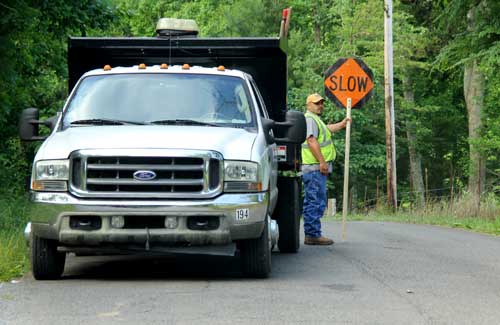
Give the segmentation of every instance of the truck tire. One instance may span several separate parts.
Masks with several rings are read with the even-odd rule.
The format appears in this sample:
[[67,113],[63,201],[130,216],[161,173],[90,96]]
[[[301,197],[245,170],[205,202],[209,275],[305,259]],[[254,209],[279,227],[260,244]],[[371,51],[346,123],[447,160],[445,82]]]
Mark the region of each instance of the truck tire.
[[260,237],[255,239],[251,239],[240,242],[240,249],[243,273],[248,276],[258,278],[267,278],[271,271],[271,246],[269,232],[269,223],[268,218],[266,218],[264,228]]
[[297,253],[300,246],[300,217],[301,213],[300,200],[300,192],[301,190],[299,178],[283,178],[279,180],[284,184],[280,189],[280,195],[282,194],[287,200],[280,201],[277,220],[279,231],[278,247],[281,253]]
[[57,249],[57,241],[53,240],[43,239],[33,234],[31,241],[31,254],[32,272],[35,279],[40,280],[54,280],[60,278],[64,270],[64,266],[66,257],[66,253],[58,252]]

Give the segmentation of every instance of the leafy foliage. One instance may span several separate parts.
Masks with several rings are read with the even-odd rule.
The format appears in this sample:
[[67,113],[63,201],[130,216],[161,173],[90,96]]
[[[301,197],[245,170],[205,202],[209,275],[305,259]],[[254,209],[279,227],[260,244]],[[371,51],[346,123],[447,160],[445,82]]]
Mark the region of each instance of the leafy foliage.
[[91,35],[105,28],[113,19],[113,10],[111,4],[103,1],[86,0],[77,2],[55,1],[10,1],[0,3],[3,13],[0,19],[0,56],[2,60],[0,67],[0,139],[0,179],[5,190],[21,192],[24,188],[25,181],[28,171],[28,159],[32,157],[33,147],[20,144],[17,138],[17,121],[19,112],[26,107],[37,107],[41,109],[41,117],[49,117],[61,108],[67,92],[66,85],[67,70],[66,63],[66,40],[69,35]]

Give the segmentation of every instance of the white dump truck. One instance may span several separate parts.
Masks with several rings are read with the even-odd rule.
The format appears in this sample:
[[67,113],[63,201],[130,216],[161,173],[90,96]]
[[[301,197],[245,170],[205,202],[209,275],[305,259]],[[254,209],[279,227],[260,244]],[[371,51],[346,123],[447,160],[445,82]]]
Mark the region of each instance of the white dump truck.
[[[69,84],[70,94],[60,113],[50,120],[40,121],[38,109],[24,109],[20,121],[21,138],[25,140],[43,140],[33,162],[30,197],[34,207],[25,234],[30,243],[33,275],[37,279],[56,279],[63,275],[66,253],[87,254],[159,254],[164,253],[240,255],[243,273],[255,277],[267,277],[271,270],[271,252],[276,243],[281,252],[297,252],[299,247],[300,183],[296,176],[285,177],[282,172],[300,170],[300,144],[305,140],[305,123],[303,113],[286,109],[287,75],[286,40],[282,38],[196,38],[196,28],[175,28],[168,25],[174,21],[167,19],[159,23],[158,36],[149,38],[70,38],[68,52]],[[38,136],[40,123],[52,129],[48,137]]]

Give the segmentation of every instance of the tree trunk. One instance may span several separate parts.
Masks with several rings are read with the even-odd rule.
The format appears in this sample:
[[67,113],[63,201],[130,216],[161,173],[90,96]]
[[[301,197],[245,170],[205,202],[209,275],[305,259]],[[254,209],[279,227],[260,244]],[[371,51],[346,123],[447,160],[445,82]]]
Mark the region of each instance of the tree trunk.
[[421,208],[424,204],[424,188],[421,164],[421,155],[417,152],[416,147],[416,127],[414,122],[407,122],[407,135],[408,145],[410,164],[410,175],[413,186],[414,195],[415,199],[416,207]]
[[[421,164],[421,157],[416,148],[416,123],[409,117],[406,126],[406,132],[408,143],[408,147],[410,163],[410,182],[413,186],[414,197],[415,199],[415,204],[417,208],[422,208],[424,204],[424,188]],[[413,108],[415,103],[414,98],[414,93],[412,81],[408,72],[406,77],[403,81],[404,91],[404,98],[410,108]]]
[[[485,175],[485,160],[473,141],[479,139],[482,127],[481,115],[483,105],[484,87],[484,76],[479,67],[479,63],[475,58],[465,65],[464,72],[464,94],[468,116],[469,142],[470,161],[468,185],[469,192],[472,194],[477,207],[476,214],[479,212],[480,202],[480,194],[484,191]],[[475,18],[480,8],[478,6],[470,9],[467,15],[468,25],[468,30],[474,30],[478,27],[475,24]]]
[[320,12],[321,8],[320,7],[320,3],[318,2],[314,8],[314,35],[315,43],[319,45],[320,43],[321,45],[321,33],[320,16]]
[[470,163],[468,185],[469,190],[478,201],[481,194],[484,190],[485,176],[485,162],[484,158],[474,143],[475,140],[479,139],[482,126],[481,115],[483,103],[484,87],[484,75],[479,70],[477,59],[465,65],[464,74],[464,94],[468,116]]

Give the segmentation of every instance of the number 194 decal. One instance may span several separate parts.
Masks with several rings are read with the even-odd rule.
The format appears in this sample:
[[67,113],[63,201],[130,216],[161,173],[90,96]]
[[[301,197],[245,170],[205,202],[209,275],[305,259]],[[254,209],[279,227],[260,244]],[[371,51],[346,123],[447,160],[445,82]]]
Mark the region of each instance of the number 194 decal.
[[245,220],[249,219],[249,209],[237,209],[236,212],[236,220],[239,221]]

